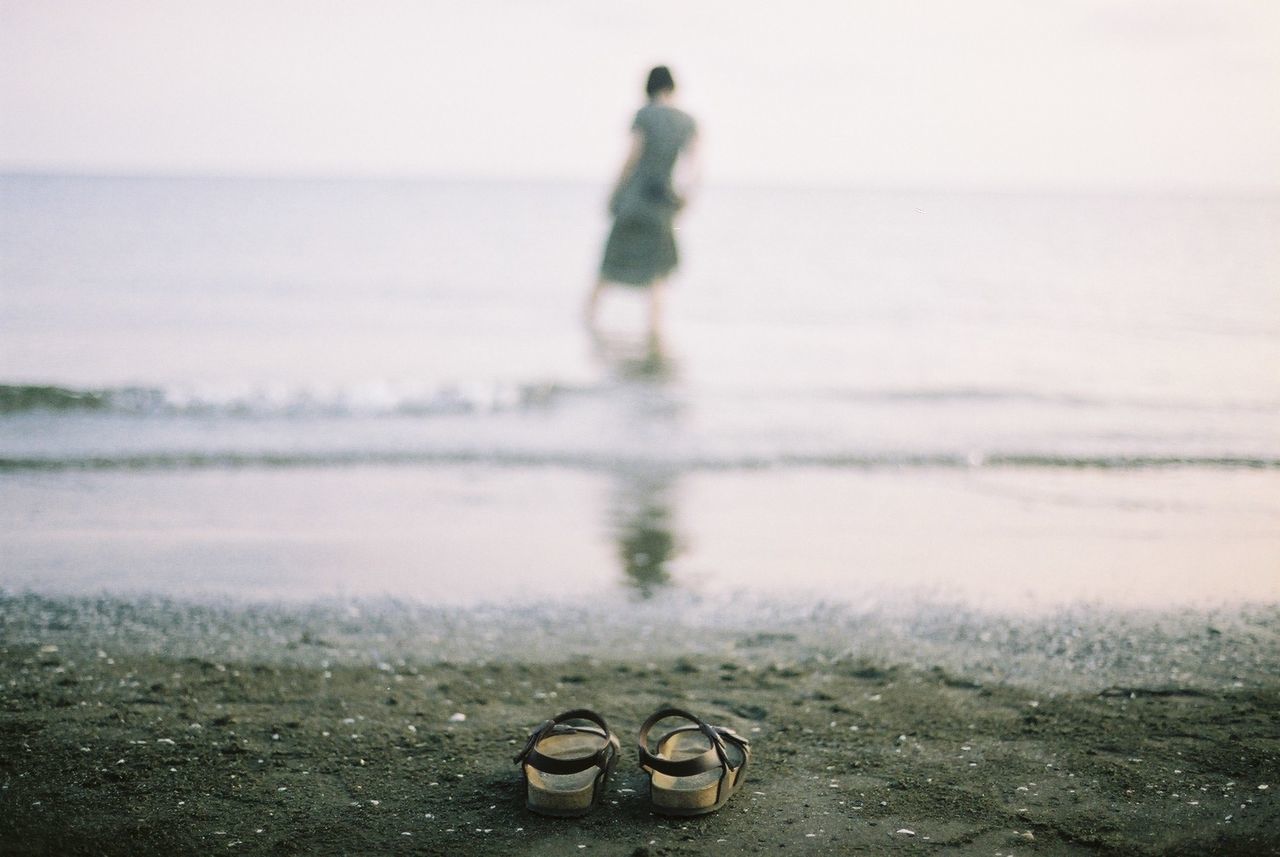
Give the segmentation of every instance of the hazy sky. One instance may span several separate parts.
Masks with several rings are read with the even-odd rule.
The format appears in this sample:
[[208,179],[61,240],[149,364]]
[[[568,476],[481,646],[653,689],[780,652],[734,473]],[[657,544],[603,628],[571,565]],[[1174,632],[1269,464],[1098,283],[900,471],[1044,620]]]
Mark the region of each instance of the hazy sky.
[[1280,190],[1280,2],[1270,0],[845,0],[756,3],[739,0],[545,0],[0,0],[0,170],[273,173],[608,178],[616,170],[647,67],[658,61],[673,65],[685,104],[701,120],[708,177],[724,181],[1023,187],[1140,187]]

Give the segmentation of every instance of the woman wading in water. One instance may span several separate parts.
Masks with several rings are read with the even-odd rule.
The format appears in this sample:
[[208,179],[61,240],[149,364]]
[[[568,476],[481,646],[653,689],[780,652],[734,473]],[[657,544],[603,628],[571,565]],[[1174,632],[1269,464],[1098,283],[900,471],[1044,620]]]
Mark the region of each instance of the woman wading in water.
[[652,337],[659,336],[664,282],[679,263],[674,233],[674,221],[686,201],[673,184],[673,172],[680,155],[691,156],[696,142],[696,125],[691,116],[672,105],[676,85],[668,68],[661,65],[650,70],[646,85],[648,103],[637,112],[632,128],[631,148],[612,193],[608,209],[615,219],[606,244],[598,279],[590,293],[586,309],[587,321],[593,323],[601,294],[609,283],[649,289],[649,331]]

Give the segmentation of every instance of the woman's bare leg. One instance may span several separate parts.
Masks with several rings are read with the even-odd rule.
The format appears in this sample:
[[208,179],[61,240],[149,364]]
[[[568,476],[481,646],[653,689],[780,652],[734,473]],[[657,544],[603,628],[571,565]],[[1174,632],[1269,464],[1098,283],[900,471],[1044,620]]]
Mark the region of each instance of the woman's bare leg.
[[661,339],[663,310],[665,299],[666,280],[656,280],[649,287],[649,332],[651,337]]
[[595,283],[589,294],[584,307],[584,319],[589,326],[595,323],[600,296],[604,290],[607,284],[604,279],[598,279]]

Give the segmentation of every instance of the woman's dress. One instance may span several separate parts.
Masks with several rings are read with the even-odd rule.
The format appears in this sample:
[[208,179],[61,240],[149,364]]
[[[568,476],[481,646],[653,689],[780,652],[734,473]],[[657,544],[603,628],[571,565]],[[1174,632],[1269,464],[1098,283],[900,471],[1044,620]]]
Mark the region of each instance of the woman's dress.
[[678,265],[678,253],[674,233],[674,219],[683,203],[672,187],[672,173],[680,151],[694,138],[695,121],[686,113],[668,105],[649,103],[638,111],[632,128],[642,134],[643,143],[640,156],[631,174],[611,200],[610,208],[615,220],[606,244],[601,269],[601,280],[639,286],[646,286],[669,275]]

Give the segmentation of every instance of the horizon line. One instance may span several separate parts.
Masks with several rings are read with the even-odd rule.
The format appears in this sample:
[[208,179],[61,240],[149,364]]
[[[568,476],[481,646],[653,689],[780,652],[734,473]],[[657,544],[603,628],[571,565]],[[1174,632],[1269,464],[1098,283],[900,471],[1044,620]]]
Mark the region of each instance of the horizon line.
[[[1280,186],[1243,186],[1227,184],[1085,183],[1076,184],[1047,182],[995,182],[987,183],[956,181],[928,182],[903,180],[875,181],[843,178],[827,182],[811,179],[772,179],[725,177],[703,182],[706,189],[817,192],[841,192],[1011,196],[1028,195],[1073,196],[1120,196],[1269,198],[1280,197]],[[65,168],[0,164],[0,178],[187,181],[348,182],[419,184],[499,184],[607,186],[611,179],[564,175],[514,175],[379,171],[375,172],[309,170],[297,171],[193,169]]]

